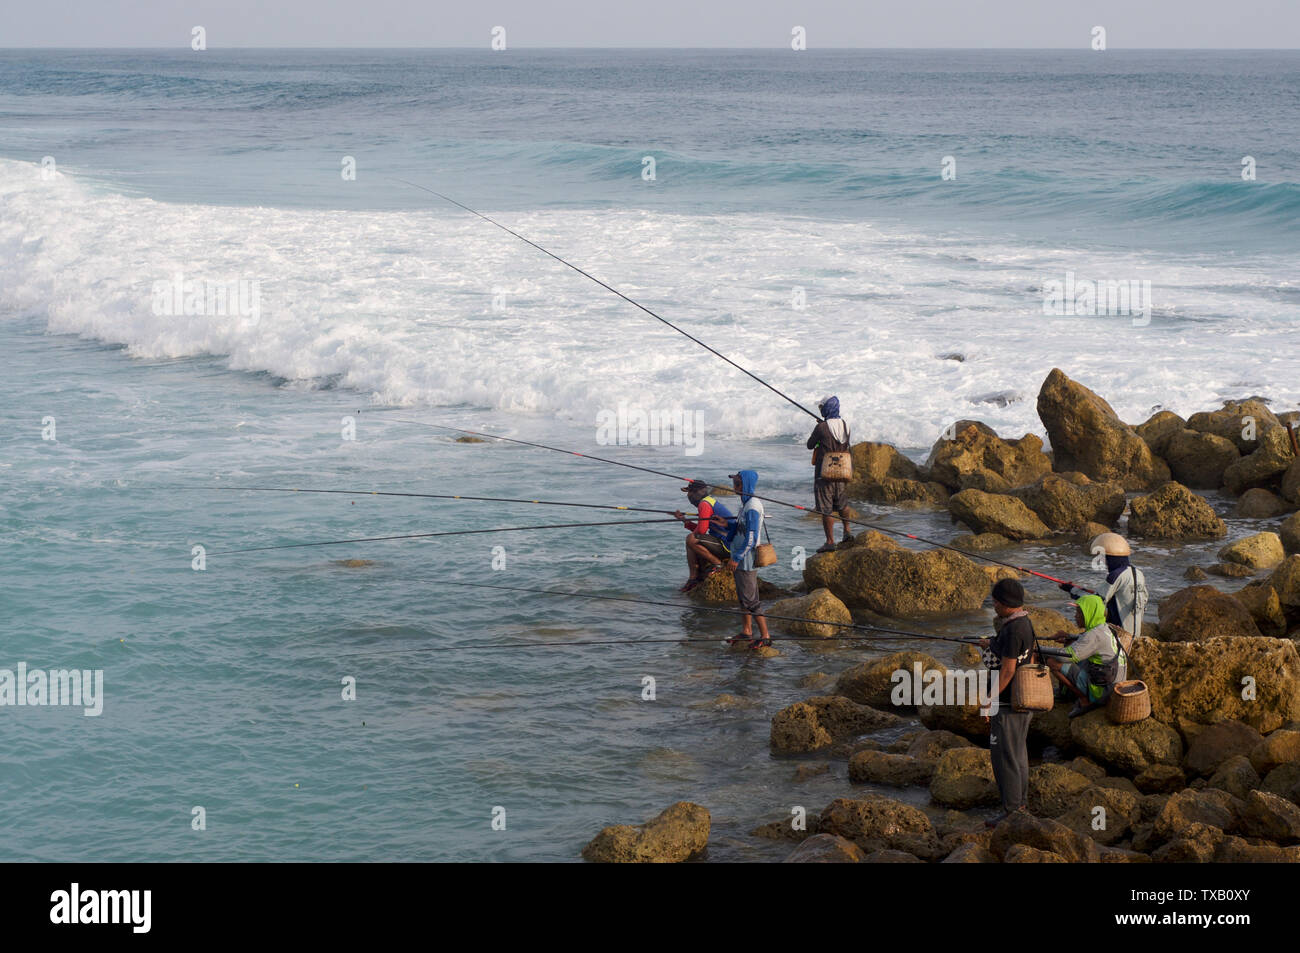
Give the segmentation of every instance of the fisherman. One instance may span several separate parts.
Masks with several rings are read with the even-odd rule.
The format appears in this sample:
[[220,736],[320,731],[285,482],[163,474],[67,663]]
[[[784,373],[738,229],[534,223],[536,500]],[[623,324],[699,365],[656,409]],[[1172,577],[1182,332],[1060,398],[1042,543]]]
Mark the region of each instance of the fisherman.
[[814,470],[814,498],[816,511],[821,514],[826,543],[816,552],[823,553],[835,550],[833,535],[834,522],[833,513],[840,516],[843,528],[843,540],[847,542],[853,539],[849,524],[849,513],[845,481],[824,480],[821,475],[821,463],[825,453],[849,451],[850,437],[848,425],[840,416],[840,405],[837,396],[827,396],[819,402],[818,408],[824,419],[819,421],[807,442],[807,448],[814,451],[812,459]]
[[[1091,551],[1104,553],[1108,572],[1106,592],[1100,594],[1105,606],[1105,621],[1118,626],[1135,637],[1142,635],[1141,626],[1148,599],[1148,592],[1144,576],[1130,561],[1131,551],[1129,543],[1119,534],[1108,532],[1096,536],[1090,547]],[[1061,583],[1059,587],[1077,601],[1089,592],[1071,583]]]
[[[742,507],[737,522],[727,543],[731,553],[727,566],[733,573],[740,608],[744,613],[742,633],[727,640],[729,644],[748,640],[750,648],[766,647],[772,644],[765,618],[762,612],[758,588],[758,574],[755,565],[755,552],[758,547],[764,519],[763,503],[754,496],[758,478],[756,471],[742,470],[731,476],[733,487],[740,496]],[[761,634],[756,640],[753,636],[753,624],[755,617]]]
[[1069,714],[1069,718],[1077,717],[1105,703],[1115,684],[1127,678],[1127,656],[1121,643],[1106,621],[1106,606],[1100,596],[1088,593],[1075,604],[1075,624],[1085,632],[1077,637],[1062,631],[1049,638],[1065,644],[1070,659],[1067,663],[1052,657],[1044,659],[1057,678],[1079,698]]
[[680,509],[671,514],[683,523],[688,532],[685,543],[689,573],[688,580],[678,591],[685,593],[690,591],[722,567],[731,555],[726,541],[734,534],[736,519],[727,507],[719,503],[709,492],[710,485],[701,480],[695,480],[681,490],[687,493],[687,499],[697,510],[696,520],[690,522]]
[[1024,588],[1015,579],[1001,579],[992,588],[992,600],[996,618],[994,624],[996,636],[980,641],[986,666],[998,674],[998,704],[990,719],[990,750],[993,773],[1001,796],[1002,815],[985,823],[989,827],[994,827],[1013,812],[1027,810],[1029,767],[1027,745],[1027,735],[1032,713],[1014,711],[1011,699],[1011,683],[1018,666],[1032,661],[1035,635],[1032,623],[1024,609]]

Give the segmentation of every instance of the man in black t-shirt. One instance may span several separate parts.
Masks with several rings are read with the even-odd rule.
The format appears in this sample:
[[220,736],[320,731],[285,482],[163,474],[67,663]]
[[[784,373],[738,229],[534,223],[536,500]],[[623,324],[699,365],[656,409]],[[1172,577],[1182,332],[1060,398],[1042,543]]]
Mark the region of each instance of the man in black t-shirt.
[[991,827],[1013,812],[1027,808],[1029,765],[1027,747],[1027,735],[1032,712],[1015,712],[1011,706],[1011,683],[1018,665],[1030,662],[1034,648],[1034,629],[1023,607],[1024,591],[1020,583],[1012,579],[1002,579],[992,589],[992,599],[998,619],[995,623],[996,636],[981,641],[986,665],[998,674],[999,699],[996,712],[990,718],[990,750],[993,772],[1000,792],[1003,815],[986,823]]

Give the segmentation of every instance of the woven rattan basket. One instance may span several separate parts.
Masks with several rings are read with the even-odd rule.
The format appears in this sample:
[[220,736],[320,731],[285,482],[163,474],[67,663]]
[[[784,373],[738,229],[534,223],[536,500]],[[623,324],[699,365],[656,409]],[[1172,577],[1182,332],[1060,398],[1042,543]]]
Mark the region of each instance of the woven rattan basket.
[[1127,724],[1142,721],[1151,714],[1150,694],[1145,683],[1140,680],[1125,680],[1115,685],[1107,704],[1107,715],[1114,724]]

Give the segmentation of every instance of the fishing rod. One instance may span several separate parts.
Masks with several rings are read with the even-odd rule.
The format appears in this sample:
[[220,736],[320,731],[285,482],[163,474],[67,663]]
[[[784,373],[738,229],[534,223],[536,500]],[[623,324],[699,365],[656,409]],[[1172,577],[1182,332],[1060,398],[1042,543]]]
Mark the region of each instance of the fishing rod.
[[[700,610],[735,615],[748,615],[742,609],[717,606],[684,606],[673,602],[570,592],[561,590],[538,589],[446,580],[438,580],[439,583],[447,585],[574,598],[589,600],[621,602],[648,606]],[[934,640],[973,644],[980,640],[934,635],[872,625],[864,623],[829,621],[797,617],[772,615],[764,613],[765,618],[771,620],[825,625],[888,634],[879,638],[900,638]],[[873,636],[843,636],[829,638],[869,638]],[[809,639],[825,641],[820,637],[810,635]],[[802,637],[787,636],[788,640]]]
[[579,267],[490,217],[436,190],[396,177],[391,177],[396,181],[436,196],[492,224],[594,282],[710,352],[793,405],[819,422],[823,419],[780,390],[693,335],[664,318],[649,308]]
[[[463,434],[498,440],[569,455],[593,461],[622,467],[689,483],[692,479],[652,468],[496,434],[469,430],[424,421],[392,417],[386,419]],[[1067,584],[1066,580],[1003,561],[984,554],[965,551],[951,545],[850,517],[847,522],[957,553],[970,558],[1013,569],[1059,584]],[[801,505],[753,493],[753,498],[809,513],[817,511]],[[732,487],[719,484],[709,484],[710,488],[734,491]],[[1093,590],[1070,582],[1078,588],[1094,594]],[[364,413],[365,409],[361,408],[356,412]]]
[[381,537],[340,539],[336,540],[316,541],[247,548],[209,553],[208,556],[214,556],[287,549],[384,541],[522,531],[593,527],[600,526],[619,526],[656,523],[676,522],[675,518],[628,520],[522,526],[395,535]]

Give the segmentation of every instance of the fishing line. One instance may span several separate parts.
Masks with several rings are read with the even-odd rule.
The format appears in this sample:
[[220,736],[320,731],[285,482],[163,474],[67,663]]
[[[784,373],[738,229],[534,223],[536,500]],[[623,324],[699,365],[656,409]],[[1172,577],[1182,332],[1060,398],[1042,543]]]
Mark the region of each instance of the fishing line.
[[391,177],[396,181],[436,196],[494,225],[594,282],[707,350],[820,422],[822,418],[805,407],[791,397],[691,334],[610,285],[510,228],[460,202],[432,189],[400,178]]
[[[689,483],[692,479],[652,468],[514,438],[423,421],[391,417],[385,419],[463,434],[498,440],[569,455],[593,461],[622,467]],[[947,544],[850,517],[847,522],[957,553],[970,558],[1013,569],[1060,584],[1066,581],[1047,574],[996,559],[985,554],[968,552]],[[809,513],[818,511],[801,505],[753,493],[753,498]],[[710,488],[734,491],[732,487],[719,484],[709,484]],[[1072,583],[1068,583],[1092,594],[1091,589]],[[362,408],[356,412],[364,413],[366,409]]]
[[632,525],[655,523],[678,522],[674,519],[655,519],[624,520],[612,521],[522,526],[396,535],[380,537],[339,539],[339,540],[316,541],[247,548],[208,553],[207,556],[213,556],[286,549],[383,541],[521,531]]

